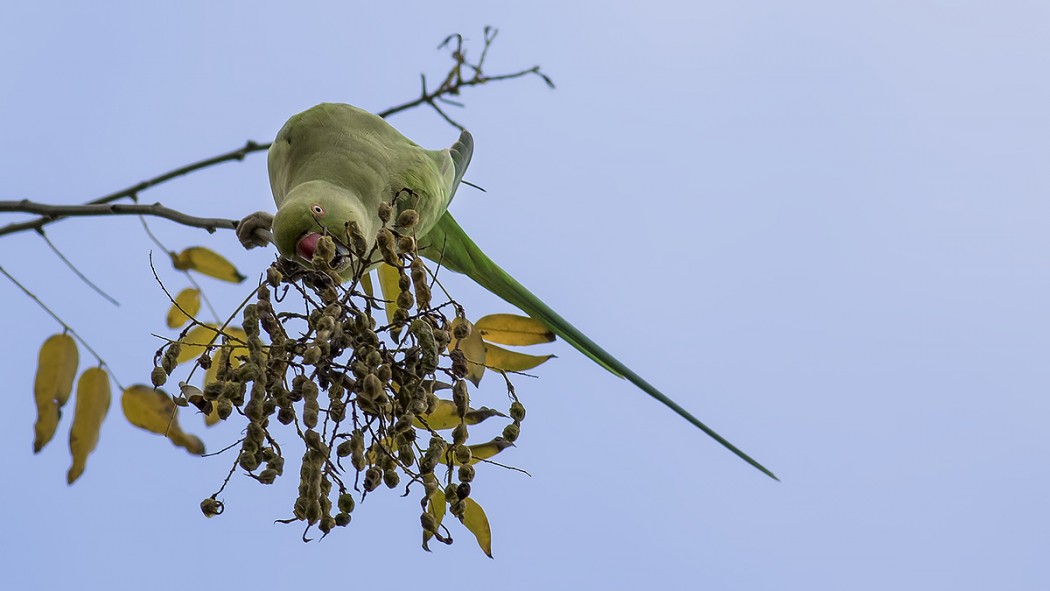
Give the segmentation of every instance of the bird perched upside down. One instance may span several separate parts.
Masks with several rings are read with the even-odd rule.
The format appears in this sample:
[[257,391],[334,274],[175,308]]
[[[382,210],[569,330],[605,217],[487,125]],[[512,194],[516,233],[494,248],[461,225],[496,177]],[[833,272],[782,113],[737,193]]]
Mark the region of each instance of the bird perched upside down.
[[[465,130],[449,149],[427,150],[411,141],[378,116],[349,105],[325,103],[293,116],[279,132],[268,154],[269,177],[277,211],[275,216],[259,211],[245,218],[238,227],[238,238],[248,248],[273,242],[283,257],[308,265],[314,256],[321,236],[327,233],[336,238],[336,252],[331,264],[345,280],[382,262],[379,256],[366,261],[352,252],[370,253],[378,231],[385,225],[380,216],[381,203],[391,205],[395,217],[409,209],[418,212],[411,224],[421,254],[449,269],[466,275],[478,284],[543,323],[579,351],[615,375],[628,380],[756,468],[776,479],[775,475],[688,412],[579,331],[509,275],[482,252],[447,211],[471,158],[474,140]],[[366,244],[352,245],[349,229]]]

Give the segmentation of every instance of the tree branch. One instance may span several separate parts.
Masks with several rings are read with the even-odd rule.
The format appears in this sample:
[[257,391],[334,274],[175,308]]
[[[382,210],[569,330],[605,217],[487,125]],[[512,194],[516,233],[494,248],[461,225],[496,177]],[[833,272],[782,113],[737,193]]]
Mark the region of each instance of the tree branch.
[[[0,202],[10,207],[1,211],[19,211],[44,214],[39,218],[0,226],[0,236],[28,230],[40,231],[44,226],[65,217],[78,216],[124,214],[141,214],[165,217],[183,225],[206,228],[211,233],[217,228],[236,228],[236,221],[198,218],[165,208],[157,204],[140,211],[126,208],[133,206],[125,206],[118,209],[90,209],[91,206],[107,204],[125,198],[137,201],[140,192],[178,177],[225,162],[242,160],[249,154],[268,150],[271,144],[249,140],[240,148],[180,167],[121,190],[100,197],[80,206],[50,206],[38,203],[9,201]],[[491,82],[513,79],[529,75],[539,76],[550,88],[554,88],[553,81],[536,66],[512,73],[489,76],[483,73],[482,68],[489,49],[496,36],[496,29],[485,27],[483,48],[476,64],[467,61],[462,35],[450,35],[438,48],[450,48],[453,65],[438,88],[432,91],[427,90],[424,76],[422,92],[418,98],[378,112],[379,116],[385,118],[425,104],[429,105],[443,118],[458,129],[464,129],[437,106],[438,100],[456,106],[463,106],[447,98],[458,95],[462,89],[478,86]],[[49,207],[51,211],[21,209],[10,204],[27,204],[42,208]],[[464,66],[474,73],[470,78],[463,78],[462,71]],[[453,39],[457,43],[452,47]]]
[[[17,212],[37,214],[41,216],[38,220],[26,223],[27,227],[22,229],[36,229],[52,221],[65,217],[99,216],[106,215],[147,215],[165,218],[185,226],[203,228],[212,234],[217,229],[235,229],[240,221],[217,218],[205,218],[193,216],[168,208],[158,203],[150,205],[134,204],[93,203],[82,205],[54,205],[22,200],[20,201],[0,201],[0,212]],[[7,233],[2,230],[18,224],[13,224],[0,230],[0,235]]]

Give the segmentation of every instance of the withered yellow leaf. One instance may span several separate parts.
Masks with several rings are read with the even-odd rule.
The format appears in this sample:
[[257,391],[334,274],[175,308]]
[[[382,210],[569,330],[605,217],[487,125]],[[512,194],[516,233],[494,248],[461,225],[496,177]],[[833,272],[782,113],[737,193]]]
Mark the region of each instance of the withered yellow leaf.
[[55,334],[46,339],[39,352],[37,371],[34,386],[34,396],[37,408],[37,418],[34,428],[34,452],[38,452],[52,439],[61,416],[61,407],[68,401],[78,365],[78,351],[74,340],[69,334]]
[[[446,512],[446,498],[443,491],[439,488],[428,498],[427,510],[434,518],[436,523],[436,527],[440,528],[442,522]],[[430,551],[428,544],[433,535],[424,530],[424,536],[423,549]]]
[[[432,412],[421,417],[426,420],[426,425],[435,430],[441,430],[452,429],[460,424],[461,420],[456,411],[456,404],[451,400],[439,399]],[[482,407],[478,409],[469,409],[462,421],[469,425],[477,424],[493,416],[506,416],[492,408]],[[423,422],[417,417],[413,422],[416,427],[425,428]]]
[[92,367],[83,372],[78,380],[75,408],[69,443],[72,457],[72,464],[67,474],[67,483],[72,484],[84,471],[89,454],[94,450],[97,444],[102,423],[108,411],[111,399],[110,384],[107,373],[101,367]]
[[[483,460],[490,459],[507,448],[515,445],[501,436],[498,436],[485,443],[469,445],[467,446],[471,451],[471,457],[470,464],[475,464]],[[452,460],[453,466],[462,464],[455,458],[455,454],[450,450],[447,454]]]
[[171,253],[173,265],[178,270],[193,270],[208,276],[233,283],[241,283],[246,277],[238,272],[235,266],[225,258],[208,248],[198,246],[186,248],[181,253]]
[[521,346],[555,341],[555,335],[546,325],[539,321],[529,317],[511,314],[493,314],[480,318],[474,325],[486,341],[507,345]]
[[366,295],[371,298],[374,297],[374,289],[372,279],[372,272],[368,272],[361,275],[360,280],[361,287],[365,294]]
[[[180,352],[177,358],[178,364],[197,359],[210,344],[223,342],[217,331],[219,326],[212,324],[194,326],[179,340]],[[235,340],[232,341],[231,359],[238,355],[247,355],[247,350],[244,345],[248,338],[244,330],[238,327],[228,326],[222,332]]]
[[458,347],[463,352],[468,364],[468,371],[465,377],[477,386],[485,372],[486,354],[485,345],[480,333],[470,322],[460,318],[455,318],[452,322],[453,335],[457,326],[465,324],[469,327],[470,331],[467,337],[461,340],[453,337],[449,345],[450,351]]
[[383,299],[385,301],[384,306],[388,323],[392,323],[397,306],[396,301],[400,293],[399,280],[400,276],[397,269],[385,263],[381,263],[377,269],[378,277]]
[[545,355],[539,356],[526,354],[508,350],[490,343],[486,343],[486,365],[490,367],[513,372],[519,372],[526,371],[535,367],[554,357],[554,355]]
[[184,433],[178,422],[178,408],[168,394],[146,385],[137,384],[129,387],[122,392],[121,402],[124,415],[131,424],[142,429],[167,437],[174,445],[185,448],[190,454],[199,455],[204,454],[204,446],[200,439],[195,436]]
[[178,328],[185,324],[190,318],[190,316],[195,316],[199,311],[201,306],[200,291],[194,288],[185,288],[175,297],[174,302],[167,315],[167,324],[169,328]]
[[465,500],[466,505],[461,520],[465,527],[475,536],[480,547],[488,557],[492,558],[491,543],[491,531],[489,522],[484,511],[478,503],[471,497],[467,497]]

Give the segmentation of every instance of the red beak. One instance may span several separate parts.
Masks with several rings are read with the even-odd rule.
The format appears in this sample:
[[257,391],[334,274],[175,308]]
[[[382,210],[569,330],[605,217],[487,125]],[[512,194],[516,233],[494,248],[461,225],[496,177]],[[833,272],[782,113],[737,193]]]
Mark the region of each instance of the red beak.
[[299,256],[308,261],[312,260],[315,251],[319,240],[321,238],[321,234],[317,233],[309,233],[300,238],[296,245],[296,252]]

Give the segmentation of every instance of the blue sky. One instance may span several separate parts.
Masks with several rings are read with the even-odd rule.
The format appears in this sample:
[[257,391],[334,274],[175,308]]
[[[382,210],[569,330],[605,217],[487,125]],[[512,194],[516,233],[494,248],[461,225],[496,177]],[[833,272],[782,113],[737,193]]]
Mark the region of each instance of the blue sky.
[[[68,416],[48,449],[32,455],[32,384],[37,348],[58,327],[10,284],[0,280],[8,426],[0,435],[6,457],[0,564],[13,588],[197,589],[321,585],[458,585],[462,588],[961,589],[1044,589],[1050,582],[1048,397],[1049,201],[1050,8],[1039,2],[653,2],[377,3],[7,3],[0,10],[0,110],[5,116],[0,198],[79,203],[191,161],[272,137],[289,116],[322,101],[343,101],[376,111],[415,97],[421,71],[438,80],[447,60],[435,47],[447,33],[462,32],[476,51],[487,23],[501,29],[489,61],[490,74],[541,64],[559,88],[528,79],[468,91],[457,114],[478,144],[468,177],[489,192],[461,191],[452,209],[464,227],[495,260],[601,344],[781,476],[781,484],[763,477],[655,402],[559,343],[537,379],[517,383],[529,412],[519,445],[504,457],[533,475],[485,469],[474,491],[493,523],[495,561],[482,556],[467,533],[429,555],[418,548],[417,505],[392,495],[368,498],[349,527],[319,543],[302,544],[298,526],[275,525],[294,500],[294,473],[270,489],[235,476],[222,518],[205,520],[196,507],[225,477],[228,458],[196,459],[125,422],[115,402],[84,477],[66,488]],[[123,306],[112,308],[71,275],[34,235],[3,236],[0,263],[44,299],[105,356],[123,383],[146,381],[167,306],[148,269],[149,242],[134,218],[54,223],[47,235]],[[261,154],[147,191],[142,197],[200,215],[236,218],[272,206]],[[200,244],[223,251],[251,276],[273,255],[240,250],[231,233],[212,235],[157,221],[151,225],[171,249]],[[428,148],[450,145],[457,133],[422,108],[391,120],[403,132]],[[462,280],[454,293],[477,316],[509,307]],[[216,450],[238,438],[233,425],[206,429],[188,414],[181,422]],[[206,283],[210,295],[228,309],[242,298],[244,289]],[[179,274],[160,268],[168,285],[181,287]]]

